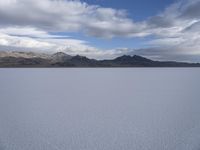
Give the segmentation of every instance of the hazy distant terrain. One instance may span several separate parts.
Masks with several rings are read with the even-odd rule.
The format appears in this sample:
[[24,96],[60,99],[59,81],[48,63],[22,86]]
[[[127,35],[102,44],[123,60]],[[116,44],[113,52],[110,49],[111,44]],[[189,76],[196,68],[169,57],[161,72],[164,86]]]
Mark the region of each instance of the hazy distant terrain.
[[62,52],[58,52],[54,54],[35,53],[31,52],[16,52],[3,51],[1,52],[0,53],[0,67],[200,67],[200,63],[187,63],[183,62],[163,61],[156,61],[148,59],[147,58],[136,55],[132,56],[126,55],[121,56],[111,60],[100,60],[90,59],[86,57],[78,55],[74,56],[71,56],[66,54]]
[[0,69],[0,150],[199,150],[200,132],[200,103],[199,99],[200,95],[199,91],[200,87],[199,81],[200,69],[182,68],[168,68],[150,69],[146,68],[108,69],[64,69]]

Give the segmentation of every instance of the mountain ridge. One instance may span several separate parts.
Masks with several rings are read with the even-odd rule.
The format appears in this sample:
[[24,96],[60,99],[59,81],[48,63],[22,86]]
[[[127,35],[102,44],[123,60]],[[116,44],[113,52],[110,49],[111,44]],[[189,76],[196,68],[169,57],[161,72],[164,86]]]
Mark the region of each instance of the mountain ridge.
[[107,60],[99,60],[87,58],[88,57],[78,55],[74,56],[69,55],[63,52],[59,52],[52,54],[37,53],[31,52],[26,52],[8,51],[10,52],[1,51],[0,54],[0,66],[1,68],[12,67],[61,67],[200,67],[200,63],[177,62],[175,61],[157,61],[153,60],[137,55],[129,56],[131,55],[124,55],[113,59]]

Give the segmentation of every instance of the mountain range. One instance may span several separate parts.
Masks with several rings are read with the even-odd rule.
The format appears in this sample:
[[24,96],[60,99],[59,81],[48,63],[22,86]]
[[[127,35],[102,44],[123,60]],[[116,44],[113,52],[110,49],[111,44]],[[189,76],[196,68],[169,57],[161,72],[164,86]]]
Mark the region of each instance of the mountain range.
[[132,56],[126,55],[121,56],[114,59],[106,60],[102,60],[90,59],[84,56],[76,55],[77,56],[72,56],[62,52],[58,52],[53,54],[48,54],[40,53],[28,52],[6,51],[1,51],[0,54],[0,66],[1,68],[14,67],[63,67],[200,67],[200,63],[174,62],[176,61],[156,61],[140,56],[136,55]]

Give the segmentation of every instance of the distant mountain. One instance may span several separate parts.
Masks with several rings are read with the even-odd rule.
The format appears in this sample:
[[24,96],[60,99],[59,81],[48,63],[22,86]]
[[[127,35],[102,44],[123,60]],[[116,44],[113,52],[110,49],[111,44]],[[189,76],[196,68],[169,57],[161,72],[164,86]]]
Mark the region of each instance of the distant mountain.
[[53,60],[51,61],[56,63],[60,62],[64,62],[72,58],[73,57],[62,52],[58,52],[50,56],[50,59]]
[[54,54],[50,55],[50,54],[35,53],[31,52],[20,52],[14,51],[16,52],[0,52],[0,67],[200,67],[200,63],[187,63],[183,62],[165,61],[156,61],[140,56],[136,55],[132,56],[126,55],[110,60],[100,60],[90,59],[84,56],[78,56],[80,55],[73,56],[66,54],[62,52],[58,52]]
[[24,58],[42,58],[46,59],[50,57],[50,55],[48,54],[41,53],[27,52],[10,51],[0,51],[0,58],[6,57],[10,57],[21,58],[19,57]]
[[103,61],[103,63],[108,64],[111,66],[116,67],[120,66],[125,67],[130,67],[134,66],[135,67],[146,67],[151,65],[152,63],[153,65],[153,61],[149,59],[139,56],[135,55],[133,56],[125,55],[123,56],[122,56],[112,60],[107,60]]
[[141,56],[135,55],[133,56],[126,55],[122,56],[112,60],[106,60],[102,61],[103,63],[112,67],[200,67],[200,63],[188,63],[184,62],[166,61],[156,61],[149,59],[146,58]]

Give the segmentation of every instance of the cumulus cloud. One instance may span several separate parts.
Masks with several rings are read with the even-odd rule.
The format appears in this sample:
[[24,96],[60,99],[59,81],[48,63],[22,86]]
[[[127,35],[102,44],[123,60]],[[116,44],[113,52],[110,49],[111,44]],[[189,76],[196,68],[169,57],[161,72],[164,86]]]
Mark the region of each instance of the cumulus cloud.
[[179,58],[178,55],[184,58],[186,55],[191,56],[200,56],[200,50],[200,0],[180,0],[172,4],[160,13],[145,20],[137,22],[130,18],[126,10],[120,10],[112,8],[106,8],[96,5],[90,5],[84,2],[77,0],[5,0],[0,0],[0,44],[2,49],[9,46],[18,49],[27,49],[31,48],[37,50],[42,49],[54,52],[55,51],[63,51],[72,54],[82,54],[90,57],[101,58],[105,57],[106,58],[114,57],[123,54],[131,54],[135,53],[138,54],[138,50],[128,49],[124,48],[118,49],[118,48],[105,51],[93,46],[89,42],[72,38],[67,36],[60,36],[49,34],[53,32],[81,32],[87,35],[102,38],[126,37],[130,38],[135,37],[139,38],[142,37],[151,36],[152,38],[146,43],[143,45],[150,47],[146,49],[140,49],[142,54],[145,56],[145,52],[148,56],[159,58]]
[[190,0],[186,1],[186,4],[181,7],[181,11],[182,11],[181,17],[189,19],[200,19],[200,14],[199,16],[200,12],[200,8],[199,10],[200,6],[200,2],[199,0],[195,0],[189,1]]
[[[192,60],[193,56],[195,61],[199,58],[198,61],[200,61],[200,24],[200,0],[181,0],[168,7],[161,13],[156,16],[151,17],[146,21],[147,25],[147,31],[151,29],[151,35],[154,35],[154,39],[151,40],[147,43],[149,47],[152,47],[157,50],[154,50],[151,48],[147,48],[146,52],[152,52],[152,56],[160,57],[160,58],[164,59],[164,58],[177,60],[181,58],[186,61],[186,56]],[[156,51],[156,55],[155,52]]]
[[139,25],[135,24],[132,20],[128,18],[125,10],[119,10],[111,8],[105,8],[95,5],[89,5],[86,3],[78,1],[66,0],[6,0],[8,1],[0,0],[0,20],[1,18],[0,26],[14,26],[12,25],[20,26],[33,26],[41,29],[47,31],[81,31],[93,36],[111,38],[117,36],[140,36],[139,30],[145,27],[143,25]]
[[30,48],[39,48],[50,47],[53,45],[47,42],[37,40],[31,39],[33,38],[26,37],[20,38],[22,37],[9,36],[11,35],[1,34],[0,32],[0,45],[7,46],[19,47]]
[[80,1],[64,0],[42,0],[44,1],[36,0],[8,0],[6,1],[0,0],[0,20],[1,18],[0,27],[0,41],[1,49],[15,49],[22,50],[27,49],[44,50],[52,52],[61,51],[71,54],[80,54],[97,58],[112,58],[125,53],[125,50],[117,49],[113,49],[104,51],[92,46],[86,41],[60,36],[51,35],[50,32],[82,32],[87,35],[104,38],[122,37],[143,36],[149,34],[140,32],[141,28],[145,28],[145,24],[140,23],[138,24],[127,17],[127,12],[124,10],[119,10],[111,8],[105,8],[95,5],[89,5],[86,3]]
[[119,49],[102,50],[92,46],[86,41],[76,39],[65,36],[52,35],[44,31],[33,28],[25,27],[26,28],[12,27],[13,28],[9,27],[10,28],[6,28],[0,29],[0,50],[5,51],[3,50],[20,51],[32,51],[52,53],[58,52],[58,51],[67,53],[71,55],[82,55],[86,56],[90,58],[103,59],[107,59],[116,57],[127,53],[128,49],[127,50]]

